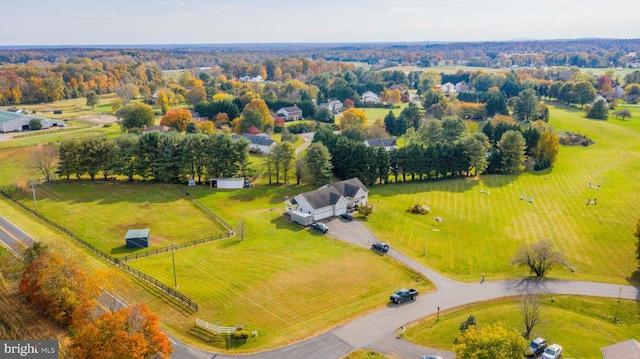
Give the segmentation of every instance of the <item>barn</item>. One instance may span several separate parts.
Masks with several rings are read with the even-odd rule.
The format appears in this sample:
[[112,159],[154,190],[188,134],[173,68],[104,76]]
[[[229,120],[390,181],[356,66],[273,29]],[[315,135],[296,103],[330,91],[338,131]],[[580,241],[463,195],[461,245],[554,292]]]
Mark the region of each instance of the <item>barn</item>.
[[65,123],[61,120],[49,119],[41,117],[6,111],[0,111],[0,132],[6,133],[9,132],[19,132],[25,130],[29,130],[29,122],[33,119],[37,119],[41,121],[42,129],[47,129],[53,127],[65,127]]
[[138,248],[149,247],[149,237],[150,229],[134,229],[132,230],[128,230],[126,236],[126,248]]
[[210,184],[210,188],[225,189],[240,189],[245,187],[245,181],[243,177],[238,178],[215,178],[209,180]]

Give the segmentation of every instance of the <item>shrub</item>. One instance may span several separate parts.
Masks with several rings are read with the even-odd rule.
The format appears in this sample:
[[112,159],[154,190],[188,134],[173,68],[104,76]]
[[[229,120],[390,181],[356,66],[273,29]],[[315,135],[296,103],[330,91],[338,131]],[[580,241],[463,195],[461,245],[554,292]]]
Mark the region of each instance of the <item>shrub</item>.
[[232,339],[237,340],[247,340],[250,336],[251,334],[249,330],[244,329],[240,329],[231,334]]
[[422,205],[417,204],[412,207],[408,209],[409,212],[415,214],[420,214],[425,215],[429,213],[430,213],[430,208],[426,205],[422,204]]
[[32,130],[38,130],[42,129],[42,125],[41,120],[37,119],[31,119],[29,123],[29,129]]
[[534,167],[534,171],[539,171],[547,168],[551,166],[551,162],[549,159],[545,159],[543,160],[535,163],[533,169]]

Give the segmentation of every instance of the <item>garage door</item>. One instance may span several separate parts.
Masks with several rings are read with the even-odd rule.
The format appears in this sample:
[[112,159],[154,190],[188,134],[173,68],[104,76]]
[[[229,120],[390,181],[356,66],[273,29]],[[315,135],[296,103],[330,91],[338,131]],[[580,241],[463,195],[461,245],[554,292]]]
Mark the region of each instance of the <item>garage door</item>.
[[332,209],[327,209],[325,210],[321,210],[317,212],[316,211],[315,217],[314,215],[315,220],[319,220],[333,216],[332,215]]

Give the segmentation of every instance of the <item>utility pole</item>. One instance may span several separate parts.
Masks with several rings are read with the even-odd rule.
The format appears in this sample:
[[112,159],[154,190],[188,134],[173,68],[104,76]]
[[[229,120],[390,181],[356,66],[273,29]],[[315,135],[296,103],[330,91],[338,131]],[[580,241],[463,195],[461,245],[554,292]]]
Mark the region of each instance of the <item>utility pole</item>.
[[34,206],[36,214],[38,213],[38,211],[36,197],[34,186],[35,180],[31,180],[32,194],[33,194]]
[[619,290],[619,297],[617,302],[616,311],[614,318],[614,324],[618,323],[617,322],[617,316],[621,299],[621,294],[622,288],[620,285]]
[[173,267],[174,281],[174,285],[176,289],[177,287],[177,281],[176,272],[175,261],[174,252],[174,248],[172,248],[172,257]]

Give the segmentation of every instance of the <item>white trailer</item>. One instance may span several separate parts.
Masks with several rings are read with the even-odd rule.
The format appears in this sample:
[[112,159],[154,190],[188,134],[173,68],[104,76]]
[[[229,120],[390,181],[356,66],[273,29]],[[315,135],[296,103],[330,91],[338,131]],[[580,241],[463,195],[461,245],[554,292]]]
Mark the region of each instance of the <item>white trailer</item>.
[[209,179],[210,184],[210,188],[227,189],[241,189],[245,187],[245,182],[244,178],[219,178],[215,179]]
[[307,226],[311,224],[313,222],[313,218],[311,214],[293,210],[288,212],[290,216],[291,221],[295,223],[299,224],[303,226]]

